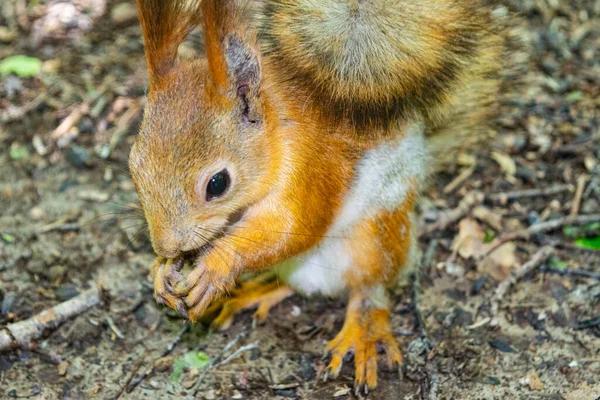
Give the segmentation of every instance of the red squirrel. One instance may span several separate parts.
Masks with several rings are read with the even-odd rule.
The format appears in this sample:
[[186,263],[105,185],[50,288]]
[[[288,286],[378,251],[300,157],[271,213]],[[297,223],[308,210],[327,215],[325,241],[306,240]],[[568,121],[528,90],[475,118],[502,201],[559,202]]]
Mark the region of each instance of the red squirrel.
[[[149,74],[149,90],[142,124],[129,158],[130,171],[148,223],[152,245],[158,257],[152,268],[156,298],[193,322],[201,318],[212,302],[221,308],[211,326],[225,330],[239,310],[258,307],[254,318],[263,322],[272,306],[296,292],[307,295],[348,296],[348,309],[342,330],[326,347],[332,357],[325,376],[338,377],[345,353],[354,352],[356,389],[369,390],[377,386],[377,344],[384,349],[389,369],[398,366],[403,360],[390,326],[388,288],[394,284],[400,271],[414,263],[416,243],[413,211],[424,181],[440,160],[452,157],[453,150],[480,133],[497,110],[496,101],[508,68],[506,11],[485,6],[478,0],[262,0],[253,2],[226,0],[137,0]],[[203,29],[206,57],[183,61],[177,59],[177,47],[196,26]],[[261,278],[236,286],[241,273],[271,271],[274,280]],[[191,259],[192,271],[183,275],[182,265]]]

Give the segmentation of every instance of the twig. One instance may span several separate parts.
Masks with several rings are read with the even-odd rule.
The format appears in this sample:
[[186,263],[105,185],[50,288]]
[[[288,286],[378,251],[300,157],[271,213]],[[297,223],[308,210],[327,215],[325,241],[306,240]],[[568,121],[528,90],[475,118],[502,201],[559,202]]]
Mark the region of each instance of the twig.
[[445,187],[443,191],[446,195],[452,192],[456,189],[463,183],[472,175],[475,170],[475,166],[470,166],[472,167],[467,168],[464,170]]
[[444,230],[450,225],[456,222],[468,214],[475,205],[481,203],[484,198],[483,194],[476,192],[471,192],[462,199],[456,208],[445,213],[435,222],[426,226],[420,234],[421,238],[429,236],[431,233]]
[[557,274],[563,276],[571,276],[589,278],[594,279],[600,281],[600,273],[585,270],[565,268],[563,269],[551,267],[544,265],[542,265],[539,269],[541,272]]
[[115,324],[111,317],[110,316],[106,316],[106,320],[109,326],[116,336],[120,339],[124,339],[125,337],[123,334]]
[[43,92],[31,101],[19,107],[9,107],[5,110],[0,113],[0,123],[4,124],[5,123],[17,120],[23,118],[26,114],[35,109],[46,100],[47,96],[47,92]]
[[548,196],[557,194],[573,190],[573,185],[569,184],[563,184],[561,185],[551,186],[546,188],[538,189],[534,189],[522,190],[498,193],[496,194],[492,194],[487,197],[490,201],[505,204],[509,201],[525,198],[544,196]]
[[[198,377],[192,389],[192,394],[191,398],[195,399],[202,383],[206,375],[215,367],[222,364],[221,360],[223,360],[224,355],[239,342],[239,340],[247,334],[246,330],[242,330],[238,335],[229,342],[227,344],[223,349],[211,362],[202,372]],[[226,359],[230,359],[233,354],[238,353],[236,351]],[[256,344],[258,347],[258,340],[252,344]]]
[[523,230],[507,233],[500,236],[491,248],[478,259],[481,260],[504,244],[511,241],[519,239],[527,239],[532,235],[555,230],[568,225],[583,225],[593,223],[600,222],[600,214],[591,214],[587,215],[569,216],[535,224]]
[[498,312],[500,303],[513,285],[529,273],[537,268],[544,262],[554,253],[554,248],[547,246],[542,248],[532,256],[532,258],[515,271],[512,275],[510,275],[503,281],[499,284],[491,300],[491,314],[492,320],[491,325],[493,326],[497,325],[496,319]]
[[[151,366],[145,370],[142,374],[132,376],[127,383],[121,390],[117,398],[118,398],[122,395],[124,391],[130,393],[144,380],[150,375],[154,372],[155,362],[153,362]],[[185,334],[191,329],[191,324],[187,322],[184,326],[161,354],[155,361],[168,355],[174,350],[177,345],[182,339]]]
[[81,103],[76,105],[69,115],[57,126],[51,134],[52,140],[61,148],[66,146],[77,136],[78,132],[75,128],[84,116],[85,117],[90,112],[92,104],[98,100],[114,83],[114,78],[106,78],[97,90],[87,95]]
[[22,346],[28,346],[34,340],[41,338],[45,331],[54,329],[67,320],[83,313],[102,302],[104,298],[104,294],[101,288],[96,287],[80,294],[73,298],[44,311],[37,315],[26,320],[14,323],[7,326],[0,331],[0,351],[10,350]]
[[223,360],[213,366],[213,368],[215,368],[228,363],[234,359],[239,357],[242,353],[258,348],[258,346],[260,342],[260,340],[256,340],[256,341],[246,345],[242,346],[239,348],[234,352]]
[[570,214],[572,216],[578,215],[585,188],[587,181],[587,175],[580,175],[577,179],[577,187]]

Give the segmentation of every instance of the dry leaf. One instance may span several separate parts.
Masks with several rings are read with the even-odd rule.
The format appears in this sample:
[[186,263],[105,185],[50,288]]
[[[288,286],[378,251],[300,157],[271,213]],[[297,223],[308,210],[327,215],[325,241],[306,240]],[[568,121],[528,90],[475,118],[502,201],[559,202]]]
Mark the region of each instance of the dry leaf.
[[502,217],[492,211],[488,208],[483,206],[477,206],[473,211],[473,216],[479,220],[485,223],[497,231],[502,231]]
[[479,223],[475,220],[471,218],[465,218],[459,222],[459,230],[452,244],[452,250],[464,259],[474,258],[476,259],[483,258],[478,265],[478,271],[487,274],[496,280],[501,281],[505,279],[511,272],[517,263],[516,254],[516,246],[512,243],[505,243],[491,253],[484,257],[491,248],[495,243],[484,244],[485,234]]
[[523,385],[527,385],[532,390],[541,390],[545,387],[539,376],[534,370],[519,382]]
[[477,222],[470,218],[465,218],[458,223],[459,231],[452,244],[452,250],[460,255],[464,260],[472,257],[476,258],[485,253],[484,245],[485,233]]
[[[516,254],[515,256],[516,248],[514,243],[510,242],[504,244],[483,259],[478,266],[478,271],[487,274],[497,281],[502,281],[507,278],[513,269],[517,264]],[[487,250],[490,246],[490,244],[484,245]]]
[[517,168],[515,161],[508,155],[504,153],[492,152],[491,156],[493,160],[497,162],[500,166],[503,171],[507,176],[512,177],[516,174]]

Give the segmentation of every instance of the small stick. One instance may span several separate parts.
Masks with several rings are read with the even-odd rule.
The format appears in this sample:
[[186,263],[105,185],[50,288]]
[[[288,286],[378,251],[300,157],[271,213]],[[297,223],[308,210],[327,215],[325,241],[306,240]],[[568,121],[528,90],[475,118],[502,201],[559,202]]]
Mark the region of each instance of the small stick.
[[570,214],[572,216],[578,215],[580,208],[584,192],[585,187],[587,182],[587,175],[580,175],[577,179],[577,187]]
[[[153,364],[148,368],[141,374],[132,376],[125,386],[124,389],[127,393],[131,393],[138,385],[150,375],[154,372],[155,363],[151,363]],[[191,324],[187,321],[184,326],[178,333],[175,338],[171,341],[165,350],[163,351],[158,359],[165,357],[171,353],[182,339],[185,334],[191,329]],[[124,393],[122,388],[120,394],[116,397],[118,398]]]
[[496,319],[498,312],[500,303],[511,287],[529,273],[536,269],[554,253],[554,248],[549,246],[545,246],[535,253],[531,259],[520,267],[512,274],[499,284],[491,300],[491,314],[492,320],[491,325],[496,327],[497,323]]
[[242,346],[239,348],[234,352],[223,360],[213,366],[213,368],[215,368],[228,363],[234,359],[239,357],[242,353],[258,348],[260,342],[261,341],[257,340],[256,341],[246,345]]
[[[220,353],[211,362],[202,372],[198,377],[193,387],[192,394],[192,398],[196,398],[197,393],[200,389],[200,386],[208,372],[218,365],[221,365],[221,361],[223,357],[229,350],[235,346],[240,339],[246,335],[246,331],[242,330],[238,335],[229,342],[227,344]],[[252,343],[258,345],[258,341]],[[231,355],[226,358],[230,359]]]
[[532,235],[552,231],[567,225],[583,225],[593,223],[600,222],[600,214],[590,214],[588,215],[569,216],[535,224],[523,230],[507,233],[502,235],[496,240],[494,245],[490,247],[487,252],[480,257],[480,260],[487,256],[505,243],[519,239],[527,239]]
[[484,198],[483,194],[476,192],[471,192],[462,199],[456,208],[445,213],[435,222],[426,226],[420,234],[421,238],[428,236],[434,232],[443,230],[453,223],[458,221],[468,214],[475,205],[481,203]]
[[541,196],[548,196],[557,194],[573,190],[573,185],[569,184],[561,184],[563,185],[558,185],[540,189],[533,189],[505,192],[494,194],[489,195],[487,198],[493,202],[497,202],[503,204],[509,201],[524,198],[536,197]]
[[557,274],[563,276],[571,276],[588,278],[598,280],[600,281],[600,273],[585,270],[577,269],[573,269],[567,268],[561,269],[543,265],[539,268],[541,272]]
[[23,346],[27,346],[34,340],[41,338],[45,331],[54,329],[67,320],[83,313],[93,307],[98,305],[103,301],[104,295],[102,289],[96,287],[80,294],[73,298],[44,311],[37,315],[26,320],[11,324],[0,330],[0,351],[4,351]]
[[444,194],[448,194],[452,192],[456,189],[463,183],[472,175],[475,170],[475,166],[470,166],[472,167],[467,168],[464,170],[446,186],[443,190]]
[[32,111],[45,101],[48,95],[45,91],[35,98],[22,106],[18,107],[14,107],[10,106],[4,110],[0,114],[0,123],[4,124],[5,123],[17,120],[22,118],[28,113]]
[[106,320],[109,326],[116,336],[120,339],[124,339],[125,337],[123,334],[115,324],[111,317],[107,315]]

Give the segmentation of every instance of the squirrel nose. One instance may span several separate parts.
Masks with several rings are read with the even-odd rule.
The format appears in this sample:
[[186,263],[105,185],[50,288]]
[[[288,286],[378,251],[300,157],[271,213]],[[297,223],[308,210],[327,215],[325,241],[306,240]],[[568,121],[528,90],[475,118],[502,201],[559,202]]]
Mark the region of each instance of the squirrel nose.
[[155,252],[159,257],[168,258],[174,258],[178,256],[182,251],[182,243],[181,236],[174,232],[163,232],[165,231],[155,234],[151,234],[151,239],[153,248]]

